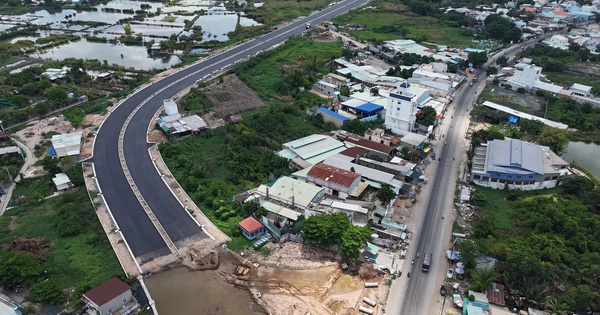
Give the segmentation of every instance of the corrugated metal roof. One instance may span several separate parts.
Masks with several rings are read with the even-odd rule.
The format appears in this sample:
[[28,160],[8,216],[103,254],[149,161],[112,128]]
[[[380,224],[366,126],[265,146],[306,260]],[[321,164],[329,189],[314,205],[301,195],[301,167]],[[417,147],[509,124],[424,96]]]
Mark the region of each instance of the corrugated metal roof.
[[360,175],[356,173],[339,168],[334,166],[321,163],[313,166],[307,175],[309,179],[311,177],[334,183],[347,188],[351,186],[354,182]]
[[498,283],[492,283],[488,288],[486,296],[487,296],[488,301],[492,304],[504,306],[505,305],[505,301],[504,294],[505,286],[502,285]]

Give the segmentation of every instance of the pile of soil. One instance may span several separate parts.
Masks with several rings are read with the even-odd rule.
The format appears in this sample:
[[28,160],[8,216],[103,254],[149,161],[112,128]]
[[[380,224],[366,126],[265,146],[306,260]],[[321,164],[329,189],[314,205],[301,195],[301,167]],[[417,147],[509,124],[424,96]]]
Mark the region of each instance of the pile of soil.
[[43,237],[31,238],[27,238],[23,236],[16,238],[9,242],[0,244],[0,248],[11,251],[19,253],[26,253],[34,255],[38,258],[42,258],[48,254],[53,246],[53,242],[45,242]]

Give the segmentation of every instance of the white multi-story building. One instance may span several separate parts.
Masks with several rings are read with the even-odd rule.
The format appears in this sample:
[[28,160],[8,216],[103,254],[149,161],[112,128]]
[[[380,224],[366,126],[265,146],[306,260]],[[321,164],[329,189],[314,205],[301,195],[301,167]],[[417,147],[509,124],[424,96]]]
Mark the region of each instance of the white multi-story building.
[[409,92],[410,86],[409,82],[404,82],[399,85],[396,92],[389,93],[388,103],[386,110],[385,122],[386,128],[392,129],[392,132],[402,135],[406,135],[414,129],[416,119],[416,115],[418,111],[418,96]]
[[528,88],[532,88],[536,83],[539,79],[542,71],[542,67],[536,66],[532,64],[519,63],[515,66],[515,70],[513,76],[507,82],[516,88],[521,87]]

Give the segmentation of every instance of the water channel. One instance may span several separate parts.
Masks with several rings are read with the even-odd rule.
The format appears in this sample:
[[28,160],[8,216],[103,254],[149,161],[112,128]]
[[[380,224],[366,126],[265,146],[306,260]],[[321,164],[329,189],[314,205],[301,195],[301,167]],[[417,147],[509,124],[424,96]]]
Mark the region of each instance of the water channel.
[[600,163],[598,158],[600,155],[600,145],[592,143],[576,142],[571,142],[567,148],[565,153],[563,153],[562,158],[569,162],[575,161],[577,164],[582,166],[591,172],[597,177],[600,178]]
[[220,314],[265,315],[266,311],[251,298],[249,291],[237,288],[225,280],[223,274],[231,274],[237,265],[237,260],[226,252],[220,252],[220,267],[216,270],[191,271],[185,267],[174,268],[151,276],[145,282],[152,298],[155,302],[159,314],[195,315],[202,314]]

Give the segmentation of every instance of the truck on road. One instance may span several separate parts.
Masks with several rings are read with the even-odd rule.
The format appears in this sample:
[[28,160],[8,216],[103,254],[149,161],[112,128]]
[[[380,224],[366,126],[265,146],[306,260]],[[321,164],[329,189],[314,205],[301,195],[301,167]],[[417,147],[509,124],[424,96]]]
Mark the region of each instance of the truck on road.
[[311,27],[310,23],[306,23],[306,29],[310,29]]
[[432,254],[427,252],[426,252],[423,259],[422,270],[423,272],[427,272],[429,271],[432,259]]

